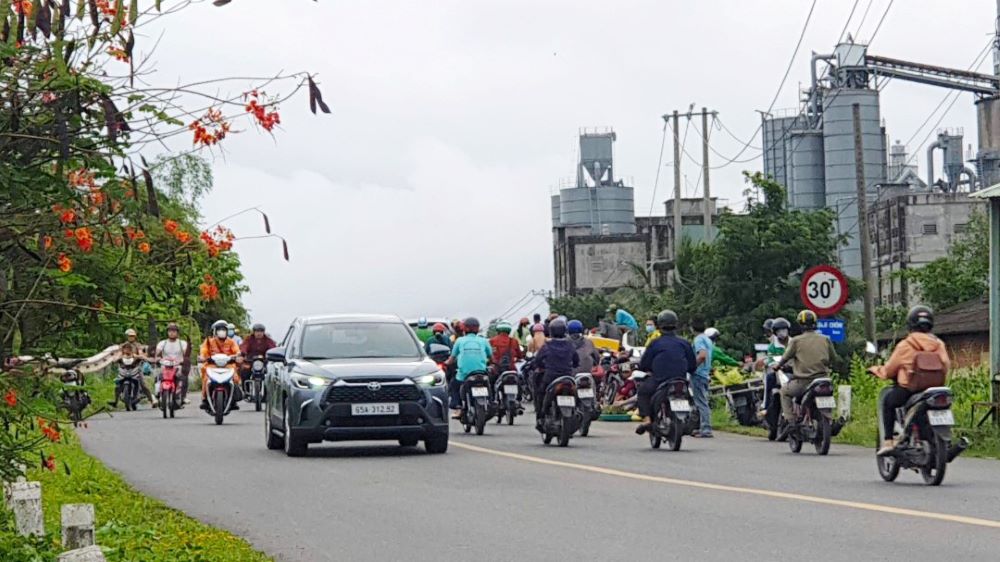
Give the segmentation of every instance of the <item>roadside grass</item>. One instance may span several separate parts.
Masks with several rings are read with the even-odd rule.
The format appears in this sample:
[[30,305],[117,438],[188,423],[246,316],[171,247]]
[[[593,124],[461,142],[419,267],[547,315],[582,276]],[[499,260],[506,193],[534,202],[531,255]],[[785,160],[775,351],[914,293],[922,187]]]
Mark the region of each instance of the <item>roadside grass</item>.
[[[40,468],[37,459],[34,468],[28,468],[27,480],[41,482],[46,534],[45,538],[24,538],[17,535],[11,513],[0,510],[0,561],[55,562],[62,549],[60,543],[60,508],[65,503],[91,503],[95,505],[96,525],[96,543],[103,548],[108,562],[265,562],[273,559],[255,550],[244,540],[225,531],[211,527],[134,490],[120,476],[83,450],[73,428],[63,426],[61,442],[45,446],[43,456],[54,455],[57,466],[53,472]],[[88,378],[86,387],[94,402],[87,413],[107,407],[105,402],[113,397],[113,376],[95,375]],[[78,431],[87,431],[85,423]]]
[[[973,403],[989,401],[989,378],[986,370],[982,368],[970,369],[958,369],[949,376],[948,383],[954,394],[953,410],[956,423],[954,431],[956,439],[963,436],[971,440],[971,445],[962,455],[971,457],[1000,459],[1000,428],[986,424],[982,427],[976,428],[971,425],[971,408]],[[864,362],[856,360],[852,366],[850,381],[845,383],[852,385],[851,419],[833,442],[839,444],[857,445],[874,449],[878,438],[877,421],[877,395],[885,384],[864,372]],[[713,427],[721,431],[766,438],[766,431],[759,427],[747,427],[739,425],[730,415],[722,398],[713,400]]]

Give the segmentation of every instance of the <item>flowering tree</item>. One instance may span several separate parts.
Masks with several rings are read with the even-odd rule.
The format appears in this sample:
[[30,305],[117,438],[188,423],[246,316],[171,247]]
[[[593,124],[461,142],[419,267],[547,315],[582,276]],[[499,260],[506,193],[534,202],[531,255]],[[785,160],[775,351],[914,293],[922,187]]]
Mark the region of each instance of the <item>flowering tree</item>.
[[[232,246],[237,237],[223,224],[200,230],[196,203],[173,185],[158,187],[157,178],[173,178],[173,163],[191,160],[193,152],[217,150],[244,120],[263,133],[274,134],[281,125],[279,106],[305,87],[312,111],[330,113],[313,78],[304,72],[256,79],[219,79],[178,86],[150,86],[153,59],[136,57],[136,40],[143,25],[181,10],[204,8],[191,0],[0,0],[0,357],[9,369],[11,357],[25,352],[76,355],[116,342],[123,326],[187,319],[196,322],[221,314],[245,315],[239,299],[245,289]],[[0,441],[0,476],[9,459],[45,441],[34,412],[22,408],[25,396],[44,394],[45,375],[38,371],[0,372],[0,418],[16,429],[8,441]],[[150,165],[145,158],[184,137],[191,139],[185,151],[159,155]]]

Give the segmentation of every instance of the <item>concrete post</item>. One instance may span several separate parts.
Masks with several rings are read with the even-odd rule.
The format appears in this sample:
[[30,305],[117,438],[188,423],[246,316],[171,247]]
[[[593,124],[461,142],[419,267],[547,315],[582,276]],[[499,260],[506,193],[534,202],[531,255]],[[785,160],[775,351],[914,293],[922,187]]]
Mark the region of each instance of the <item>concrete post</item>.
[[61,554],[58,559],[59,562],[105,562],[106,560],[100,547],[96,546],[89,546],[87,547],[68,551]]
[[707,108],[703,107],[701,116],[702,120],[703,148],[703,214],[704,234],[705,242],[709,244],[712,240],[712,219],[709,174],[710,174],[709,155],[709,131],[708,118],[709,114]]
[[681,163],[681,152],[679,128],[679,112],[674,110],[672,116],[673,140],[674,170],[673,224],[673,241],[672,256],[674,264],[673,273],[673,279],[675,283],[680,279],[678,265],[678,261],[682,237],[681,190],[681,175],[680,171]]
[[853,108],[854,144],[856,171],[857,202],[856,206],[858,215],[859,239],[861,254],[862,275],[865,285],[863,300],[865,336],[867,340],[872,342],[876,341],[876,333],[874,302],[874,282],[871,269],[871,253],[867,209],[867,195],[864,168],[863,138],[861,129],[860,104],[854,103]]
[[837,402],[838,416],[843,418],[846,422],[851,419],[852,387],[849,385],[838,385],[838,398]]
[[7,504],[13,513],[18,531],[23,536],[35,535],[44,536],[44,521],[42,509],[41,486],[40,482],[15,482],[6,486],[5,493]]
[[62,543],[64,548],[72,550],[95,545],[95,516],[93,504],[66,504],[61,506]]
[[989,306],[990,328],[990,374],[991,380],[990,395],[991,407],[990,414],[995,425],[1000,425],[1000,419],[998,415],[996,403],[1000,400],[1000,198],[989,198],[989,246],[990,250],[989,259]]

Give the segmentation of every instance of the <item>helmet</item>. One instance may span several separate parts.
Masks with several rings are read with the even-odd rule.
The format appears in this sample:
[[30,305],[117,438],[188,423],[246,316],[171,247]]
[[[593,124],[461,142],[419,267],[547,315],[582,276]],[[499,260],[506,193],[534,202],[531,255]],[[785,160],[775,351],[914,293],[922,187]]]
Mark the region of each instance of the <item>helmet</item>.
[[704,332],[707,337],[714,341],[718,339],[721,334],[719,330],[713,327],[709,327]]
[[227,323],[227,328],[231,330],[235,330],[236,327],[235,324],[231,323]]
[[797,323],[805,329],[810,330],[816,327],[818,320],[816,313],[809,309],[805,309],[798,313],[797,318]]
[[474,334],[479,332],[480,326],[479,320],[474,317],[468,317],[463,323],[463,328],[466,333],[470,333]]
[[569,321],[569,319],[564,315],[558,315],[555,320],[558,320],[564,323],[568,323]]
[[137,336],[137,331],[131,328],[129,328],[125,330],[125,336]]
[[562,338],[566,336],[567,328],[567,323],[559,319],[556,319],[551,322],[549,326],[549,333],[551,337],[556,338]]
[[542,333],[545,331],[545,327],[540,323],[536,323],[532,328],[532,332],[535,333]]
[[772,325],[772,330],[776,332],[783,329],[786,330],[790,329],[791,325],[789,321],[784,318],[780,317],[773,320]]
[[668,309],[662,311],[656,316],[656,327],[662,331],[672,331],[676,330],[678,322],[677,314],[673,311]]
[[500,321],[496,326],[496,330],[501,333],[509,333],[513,330],[511,324],[505,321]]
[[933,311],[929,307],[922,305],[916,305],[910,309],[907,315],[907,326],[912,331],[919,331],[928,332],[933,329],[934,321]]
[[265,327],[263,324],[259,323],[255,323],[252,327],[252,331],[256,332],[257,331],[266,331]]
[[440,323],[435,323],[432,329],[433,333],[443,333],[447,330],[446,326],[442,323],[438,322]]
[[762,327],[764,331],[773,331],[773,325],[775,321],[776,320],[770,318],[765,320]]
[[581,321],[577,320],[571,320],[567,325],[567,330],[569,334],[582,334],[584,331],[584,327]]
[[175,322],[171,322],[166,326],[166,332],[173,331],[179,332],[179,328],[177,324]]
[[417,322],[417,326],[420,328],[426,328],[428,325],[428,321],[426,317],[420,317]]
[[223,320],[218,320],[213,323],[211,329],[212,333],[216,333],[220,330],[226,330],[228,334],[228,323]]
[[522,317],[519,321],[519,325],[523,325],[531,323],[530,322],[530,320],[526,317]]

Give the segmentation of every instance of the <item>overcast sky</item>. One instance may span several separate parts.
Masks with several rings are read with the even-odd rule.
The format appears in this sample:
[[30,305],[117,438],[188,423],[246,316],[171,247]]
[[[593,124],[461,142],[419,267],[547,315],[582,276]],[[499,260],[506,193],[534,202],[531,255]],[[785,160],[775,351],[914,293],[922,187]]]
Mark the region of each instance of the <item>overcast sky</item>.
[[[214,155],[215,190],[202,204],[208,222],[250,205],[260,205],[269,214],[273,228],[288,239],[293,261],[284,263],[277,240],[238,242],[251,292],[245,300],[253,315],[276,333],[296,315],[339,311],[392,312],[407,316],[490,316],[500,313],[532,289],[552,289],[549,194],[574,175],[579,127],[611,126],[617,131],[616,172],[636,186],[636,214],[663,214],[662,201],[672,186],[669,142],[655,199],[653,193],[663,123],[659,115],[694,104],[715,110],[736,136],[748,141],[778,87],[810,7],[809,0],[729,1],[463,0],[435,1],[236,0],[223,9],[201,4],[163,21],[166,31],[157,51],[159,82],[189,82],[216,76],[265,76],[282,70],[315,72],[333,115],[311,116],[305,94],[281,107],[282,127],[274,139],[251,130],[225,139],[225,152]],[[988,42],[996,12],[993,0],[896,0],[871,46],[873,54],[966,69]],[[791,73],[775,108],[796,107],[799,88],[808,85],[810,51],[831,52],[854,4],[853,0],[819,0]],[[882,111],[891,139],[909,140],[945,94],[945,89],[893,81],[882,92]],[[761,168],[759,159],[712,172],[713,193],[736,203],[744,187],[740,170]],[[860,0],[849,29],[861,42],[870,39],[890,0]],[[965,127],[967,144],[976,144],[972,94],[963,94],[940,126]],[[742,145],[723,131],[713,132],[713,145],[722,155],[735,155]],[[258,219],[249,215],[229,223],[239,236],[263,231]],[[681,162],[690,195],[697,193],[698,166],[689,160]],[[691,154],[700,157],[699,136],[693,127],[687,141]],[[911,151],[923,143],[930,124],[911,142]]]

